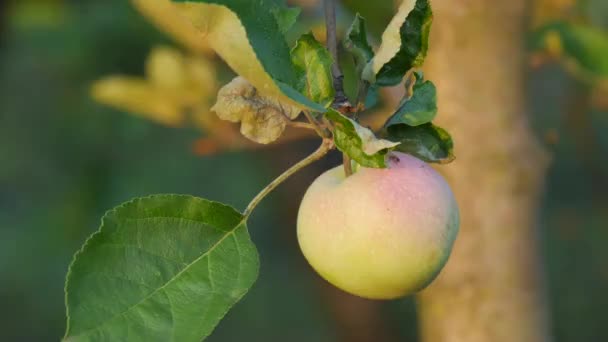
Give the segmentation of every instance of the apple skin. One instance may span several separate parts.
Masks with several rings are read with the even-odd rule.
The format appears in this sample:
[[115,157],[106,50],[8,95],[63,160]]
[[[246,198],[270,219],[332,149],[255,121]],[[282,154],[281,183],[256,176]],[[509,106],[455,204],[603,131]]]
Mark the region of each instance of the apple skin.
[[388,156],[386,169],[361,168],[354,174],[346,178],[342,166],[329,170],[317,178],[308,189],[302,201],[298,215],[297,230],[298,239],[302,252],[312,267],[324,278],[335,286],[351,294],[370,299],[394,299],[414,293],[424,288],[434,280],[447,261],[459,229],[459,215],[457,203],[449,186],[442,176],[427,164],[417,158],[401,153],[392,153]]

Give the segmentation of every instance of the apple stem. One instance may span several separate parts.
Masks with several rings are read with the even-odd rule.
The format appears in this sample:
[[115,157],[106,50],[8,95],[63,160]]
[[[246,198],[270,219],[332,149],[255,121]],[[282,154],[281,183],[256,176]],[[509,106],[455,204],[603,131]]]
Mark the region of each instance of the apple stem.
[[347,177],[351,176],[354,172],[353,171],[351,159],[349,156],[344,153],[343,154],[343,163],[345,175]]
[[290,177],[299,171],[324,157],[328,152],[334,148],[334,144],[332,139],[323,139],[321,146],[316,151],[287,170],[268,185],[251,201],[243,213],[245,220],[247,219],[262,200],[270,193]]

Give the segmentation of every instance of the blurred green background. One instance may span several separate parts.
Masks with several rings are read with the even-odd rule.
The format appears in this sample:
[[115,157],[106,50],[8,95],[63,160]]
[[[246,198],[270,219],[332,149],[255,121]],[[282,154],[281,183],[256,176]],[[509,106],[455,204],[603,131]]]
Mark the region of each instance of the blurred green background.
[[[175,44],[146,21],[126,0],[0,1],[0,341],[56,341],[63,335],[65,322],[63,291],[65,273],[73,254],[96,228],[104,211],[130,198],[155,193],[188,193],[228,203],[240,209],[280,171],[312,150],[317,142],[305,141],[253,151],[239,151],[204,157],[193,154],[192,144],[202,134],[194,128],[169,128],[95,103],[88,94],[91,83],[109,74],[144,74],[144,61],[154,45]],[[557,63],[546,63],[530,70],[528,90],[530,111],[535,129],[553,155],[544,196],[540,230],[555,341],[608,341],[608,194],[608,93],[598,93]],[[339,156],[335,155],[290,181],[261,205],[251,224],[252,237],[262,254],[260,280],[219,326],[208,341],[326,341],[347,340],[350,328],[334,320],[336,297],[345,296],[329,287],[310,270],[297,247],[294,216],[305,187],[325,168],[338,163]],[[381,321],[383,335],[399,341],[416,341],[417,331],[412,299],[383,303],[375,319]],[[608,31],[608,7],[605,0],[581,1],[580,14],[598,30]],[[365,10],[376,35],[391,17],[392,5],[379,5]],[[365,9],[372,2],[351,0],[341,15],[350,16],[349,8]],[[305,14],[313,19],[319,11],[311,7]],[[529,34],[534,48],[535,35]]]

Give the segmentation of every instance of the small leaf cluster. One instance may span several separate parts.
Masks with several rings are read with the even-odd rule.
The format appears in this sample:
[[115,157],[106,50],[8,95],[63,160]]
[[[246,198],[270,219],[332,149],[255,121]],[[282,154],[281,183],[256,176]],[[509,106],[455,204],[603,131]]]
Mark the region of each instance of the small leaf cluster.
[[[397,108],[379,133],[380,137],[396,144],[369,155],[356,148],[357,144],[342,145],[336,140],[336,146],[359,164],[368,167],[385,167],[382,156],[392,149],[413,155],[427,162],[448,163],[454,160],[452,139],[447,131],[431,123],[438,111],[436,88],[432,82],[424,79],[422,73],[413,71],[423,65],[428,50],[430,29],[433,17],[431,8],[428,0],[404,0],[401,5],[398,12],[382,35],[382,43],[375,54],[367,39],[365,19],[358,14],[347,33],[344,43],[345,49],[352,54],[356,67],[360,74],[360,81],[358,99],[363,102],[369,97],[369,93],[376,91],[381,87],[399,84],[407,77],[405,85],[407,92]],[[349,134],[341,125],[336,128],[336,136]],[[368,138],[352,136],[353,140],[360,140],[358,144],[363,145],[363,140]],[[365,107],[365,103],[358,103],[358,107]],[[369,159],[382,161],[374,164]]]
[[433,124],[432,120],[437,116],[437,98],[435,85],[430,81],[424,79],[422,73],[416,72],[411,75],[415,80],[410,92],[410,96],[406,95],[401,101],[397,109],[384,125],[381,135],[388,139],[401,142],[396,148],[398,151],[411,154],[425,161],[445,164],[454,160],[452,138],[446,130]]

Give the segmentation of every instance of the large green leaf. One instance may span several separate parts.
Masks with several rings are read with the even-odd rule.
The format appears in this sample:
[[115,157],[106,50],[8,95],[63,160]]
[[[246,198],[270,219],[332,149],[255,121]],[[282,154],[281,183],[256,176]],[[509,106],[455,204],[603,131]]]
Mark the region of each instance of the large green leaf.
[[247,292],[257,278],[259,263],[257,251],[250,239],[243,216],[232,208],[219,203],[189,196],[173,195],[160,195],[132,200],[110,211],[103,218],[100,230],[91,237],[76,255],[68,273],[66,287],[66,301],[68,320],[65,341],[161,341],[198,342],[210,334],[219,321],[236,302]]
[[367,81],[384,86],[391,86],[399,83],[408,70],[422,65],[427,54],[430,31],[433,16],[429,0],[403,0],[396,15],[391,21],[382,36],[382,43],[374,58],[368,65],[363,76]]
[[385,127],[397,124],[406,124],[410,126],[418,126],[432,121],[437,114],[437,97],[435,85],[430,81],[425,81],[421,73],[416,73],[416,80],[412,90],[411,96],[408,94],[403,98],[393,116],[387,122]]
[[388,151],[400,144],[391,141],[377,138],[371,130],[363,126],[334,110],[332,108],[324,115],[335,124],[334,135],[334,141],[339,150],[346,154],[359,164],[365,167],[376,168],[386,168],[385,158]]
[[536,31],[532,38],[533,48],[540,49],[538,48],[548,49],[550,53],[555,54],[572,62],[591,77],[600,77],[604,78],[608,77],[608,32],[595,27],[584,24],[577,24],[562,21],[558,22],[551,22],[540,28]]
[[291,53],[293,63],[296,69],[299,80],[298,90],[306,94],[308,98],[327,107],[333,102],[335,91],[333,87],[333,81],[331,71],[331,67],[333,60],[328,50],[310,34],[301,35]]
[[427,162],[438,163],[449,163],[455,159],[453,152],[453,141],[448,132],[441,128],[430,123],[425,124],[413,127],[405,124],[398,124],[387,127],[383,132],[382,136],[393,141],[401,142],[395,149],[395,150],[413,155]]
[[282,101],[320,112],[324,111],[324,107],[315,103],[296,90],[298,83],[297,73],[291,61],[289,48],[284,38],[283,33],[294,18],[295,12],[288,12],[286,8],[281,7],[280,2],[269,0],[173,0],[186,18],[188,18],[201,33],[201,39],[206,39],[210,45],[235,72],[249,81],[261,92],[273,96],[280,96]]

